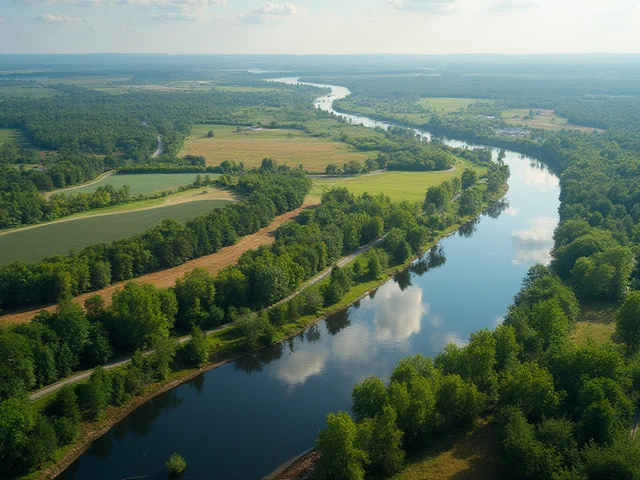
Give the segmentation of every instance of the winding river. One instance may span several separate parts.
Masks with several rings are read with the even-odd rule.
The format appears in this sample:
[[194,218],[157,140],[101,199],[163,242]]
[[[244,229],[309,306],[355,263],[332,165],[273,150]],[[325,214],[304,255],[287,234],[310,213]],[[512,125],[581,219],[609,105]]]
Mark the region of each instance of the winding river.
[[[350,409],[350,393],[354,384],[371,374],[387,379],[399,359],[414,354],[437,355],[449,341],[463,345],[470,333],[482,328],[493,329],[500,322],[529,267],[536,262],[548,263],[553,231],[558,221],[558,179],[536,160],[507,150],[505,160],[511,168],[510,189],[504,200],[427,253],[407,270],[349,309],[339,313],[288,342],[213,370],[146,403],[100,439],[60,476],[66,479],[166,479],[165,462],[174,451],[180,453],[188,463],[185,479],[257,479],[267,474],[283,462],[313,445],[318,432],[324,425],[327,412]],[[349,93],[346,88],[330,86],[332,93],[316,100],[317,107],[333,112],[332,101]],[[386,128],[388,124],[349,114],[350,122]],[[447,144],[461,146],[462,142],[447,140]],[[278,79],[292,84],[298,79]]]

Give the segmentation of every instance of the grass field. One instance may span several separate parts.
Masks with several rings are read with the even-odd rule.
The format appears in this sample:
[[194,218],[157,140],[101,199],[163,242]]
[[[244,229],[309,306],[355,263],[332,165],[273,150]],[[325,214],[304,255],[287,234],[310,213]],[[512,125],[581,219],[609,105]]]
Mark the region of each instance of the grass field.
[[25,137],[23,133],[18,129],[0,128],[0,144],[7,143],[12,143],[18,147],[33,147],[30,143]]
[[[568,129],[569,130],[580,130],[590,132],[595,130],[602,131],[602,130],[570,124],[566,118],[556,115],[553,110],[543,109],[510,109],[502,111],[502,118],[508,123],[514,125],[524,125],[532,128],[536,128],[552,130]],[[529,114],[533,112],[533,117]]]
[[614,341],[615,319],[619,308],[619,304],[615,302],[599,301],[591,301],[581,303],[581,310],[575,328],[569,335],[569,340],[578,345],[584,345],[590,340],[594,341],[598,344],[610,343]]
[[[205,157],[208,165],[217,165],[226,160],[232,160],[238,163],[243,162],[246,167],[259,166],[265,157],[272,158],[280,164],[286,164],[292,167],[297,167],[301,164],[310,172],[324,172],[327,165],[333,163],[341,166],[351,160],[356,160],[362,163],[367,159],[376,157],[378,152],[359,152],[349,145],[326,138],[314,137],[297,130],[277,129],[266,129],[236,132],[236,126],[206,125],[197,125],[192,130],[191,135],[187,141],[181,155],[201,155]],[[211,128],[214,132],[214,138],[207,138],[206,134]]]
[[466,109],[469,105],[480,102],[485,103],[493,103],[495,100],[488,100],[468,98],[422,98],[417,102],[425,108],[433,109],[439,113],[451,113],[456,112],[462,109]]
[[[72,193],[78,193],[82,192],[87,193],[95,191],[100,186],[112,185],[116,190],[125,185],[131,186],[131,195],[145,194],[193,183],[198,175],[194,173],[185,173],[181,174],[117,174],[109,176],[98,182],[88,186],[64,190],[65,192]],[[209,174],[211,178],[215,178],[220,175],[215,174]]]
[[42,98],[48,98],[62,94],[61,92],[38,84],[32,85],[18,85],[0,86],[0,96],[17,97]]
[[49,256],[68,253],[71,249],[78,250],[92,244],[126,238],[145,231],[158,224],[160,220],[172,218],[181,222],[229,203],[223,200],[204,200],[137,211],[87,217],[46,224],[0,235],[0,266],[16,260],[38,261]]
[[481,169],[467,162],[459,161],[455,171],[433,172],[405,172],[393,171],[348,177],[326,177],[314,179],[314,183],[311,195],[316,196],[321,196],[324,190],[334,187],[344,187],[354,194],[359,195],[366,192],[372,194],[384,193],[390,196],[392,200],[397,201],[407,200],[413,202],[423,202],[428,187],[438,185],[445,181],[461,175],[464,168],[471,167],[481,172]]
[[421,480],[425,479],[434,480],[454,479],[461,480],[499,480],[505,478],[512,478],[504,471],[504,467],[500,461],[499,427],[495,424],[481,420],[478,427],[469,432],[454,434],[447,438],[438,439],[432,447],[407,458],[407,467],[401,472],[390,478],[394,480]]

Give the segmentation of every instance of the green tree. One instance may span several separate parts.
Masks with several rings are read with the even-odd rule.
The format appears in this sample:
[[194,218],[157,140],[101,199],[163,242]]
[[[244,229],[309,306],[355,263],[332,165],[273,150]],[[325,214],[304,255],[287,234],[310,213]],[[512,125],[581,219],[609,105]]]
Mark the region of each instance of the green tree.
[[634,291],[627,296],[623,304],[619,310],[616,319],[615,331],[621,341],[625,343],[630,352],[637,352],[640,347],[640,291]]
[[387,402],[387,396],[386,389],[382,381],[378,378],[374,376],[366,377],[361,383],[355,385],[352,391],[352,411],[356,420],[361,420],[365,418],[372,418],[381,413],[384,406]]
[[212,129],[210,129],[207,133],[207,138],[214,138],[214,133]]
[[24,336],[11,332],[0,333],[0,400],[10,398],[29,391],[35,383],[34,364],[30,342]]
[[476,183],[478,179],[478,175],[476,171],[470,168],[465,168],[462,174],[461,179],[461,184],[463,191],[471,187]]
[[168,337],[177,309],[176,297],[172,291],[157,288],[151,284],[141,283],[127,283],[124,288],[114,293],[110,309],[113,319],[112,323],[115,337],[119,344],[131,349],[144,348],[149,346],[159,339]]
[[356,444],[357,430],[356,424],[346,412],[339,412],[336,414],[330,413],[327,418],[327,427],[319,433],[316,443],[321,456],[317,462],[317,472],[323,478],[341,480],[363,480],[365,473],[365,467],[369,462],[366,452]]
[[502,407],[509,406],[515,406],[531,421],[538,422],[554,413],[559,405],[561,397],[555,390],[554,379],[550,372],[536,363],[528,362],[516,365],[502,373],[499,385],[499,403]]
[[0,472],[4,476],[13,477],[22,470],[23,466],[21,463],[30,441],[30,433],[36,425],[36,414],[32,405],[25,397],[15,397],[4,401],[0,401]]
[[166,463],[166,467],[170,477],[177,477],[184,473],[185,469],[186,471],[187,464],[183,457],[177,453],[173,453],[169,459]]
[[208,361],[208,347],[206,341],[206,336],[202,330],[198,326],[194,326],[191,332],[191,340],[184,346],[185,355],[188,361],[195,366],[200,366]]

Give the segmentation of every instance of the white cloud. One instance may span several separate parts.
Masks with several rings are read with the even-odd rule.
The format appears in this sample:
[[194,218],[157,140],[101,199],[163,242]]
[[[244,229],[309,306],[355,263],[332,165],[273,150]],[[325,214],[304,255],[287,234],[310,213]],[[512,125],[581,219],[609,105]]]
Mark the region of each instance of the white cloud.
[[58,24],[69,23],[74,23],[84,21],[88,21],[92,19],[88,18],[84,18],[72,16],[62,15],[43,14],[37,18],[38,21],[46,23],[54,23]]
[[414,12],[421,12],[435,14],[442,14],[451,13],[453,10],[453,5],[456,0],[388,0],[389,2],[396,10]]
[[304,7],[287,2],[279,3],[269,1],[259,7],[253,8],[250,14],[240,15],[240,22],[251,24],[278,23],[281,23],[284,17],[299,15],[306,13],[306,9]]
[[174,8],[207,7],[226,4],[226,0],[17,0],[24,3],[39,4],[61,4],[77,6],[109,6],[126,5],[163,8],[169,9]]
[[492,9],[504,12],[518,11],[527,10],[531,9],[540,5],[539,1],[531,0],[504,0],[496,3],[492,5]]
[[278,3],[269,1],[260,7],[253,9],[253,14],[264,15],[295,15],[300,14],[304,12],[305,8],[288,2]]

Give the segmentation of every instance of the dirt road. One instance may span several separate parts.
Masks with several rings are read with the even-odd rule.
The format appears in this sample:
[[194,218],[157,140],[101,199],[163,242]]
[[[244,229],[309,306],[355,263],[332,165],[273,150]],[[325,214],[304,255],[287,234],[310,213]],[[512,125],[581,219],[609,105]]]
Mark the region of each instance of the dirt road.
[[[219,270],[228,265],[235,263],[245,251],[257,248],[261,245],[273,243],[275,239],[275,232],[277,228],[288,220],[296,216],[304,209],[318,203],[319,199],[309,198],[302,207],[277,217],[270,225],[261,229],[257,232],[242,238],[236,244],[224,248],[219,252],[192,260],[175,268],[152,273],[139,277],[132,281],[150,283],[160,287],[168,287],[174,285],[175,281],[186,273],[198,267],[202,268],[215,275]],[[43,309],[50,311],[55,310],[55,305],[33,308],[23,311],[0,316],[0,326],[28,322],[37,313]],[[124,287],[125,282],[121,282],[100,290],[86,293],[75,297],[74,302],[82,304],[89,296],[98,294],[104,298],[107,304],[111,304],[111,298],[114,292]]]

